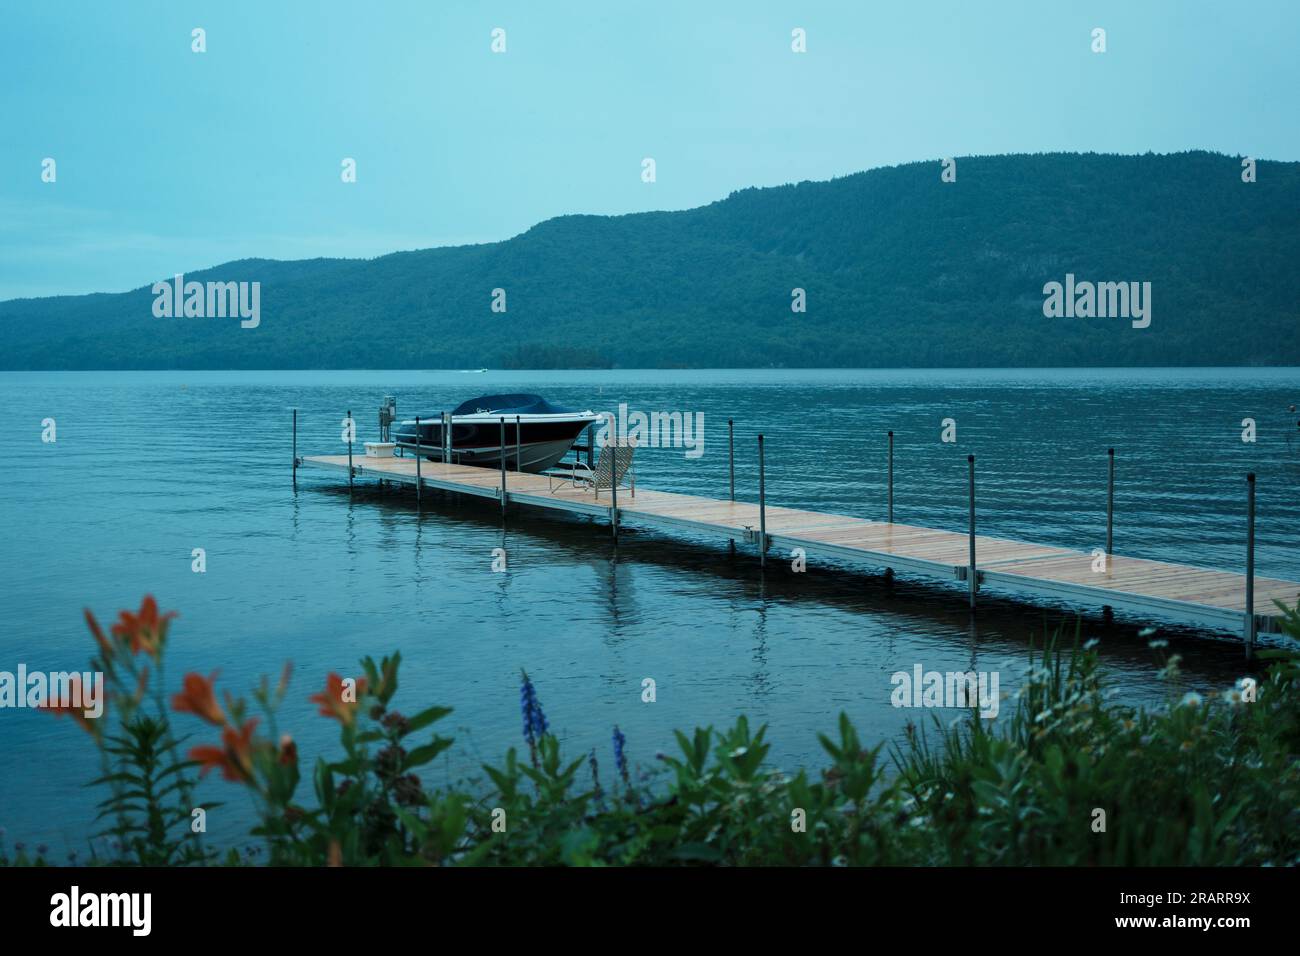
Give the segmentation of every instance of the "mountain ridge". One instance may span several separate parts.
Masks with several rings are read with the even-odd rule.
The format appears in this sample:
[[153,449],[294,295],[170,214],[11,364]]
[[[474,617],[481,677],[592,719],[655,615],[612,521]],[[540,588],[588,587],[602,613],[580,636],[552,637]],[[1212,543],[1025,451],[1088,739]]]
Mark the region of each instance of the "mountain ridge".
[[[151,283],[125,292],[0,301],[6,346],[0,369],[581,367],[860,367],[1242,365],[1300,365],[1300,163],[1258,161],[1256,183],[1241,182],[1241,158],[1194,151],[1171,154],[1036,153],[956,158],[957,182],[941,182],[939,161],[917,162],[773,187],[749,187],[689,210],[555,216],[501,242],[391,252],[371,259],[237,260],[185,275],[187,280],[261,282],[261,324],[248,330],[228,318],[156,318]],[[1154,316],[1145,330],[1119,318],[1048,318],[1043,315],[1044,283],[1064,281],[1068,272],[1082,281],[1151,282]],[[805,289],[807,312],[790,311],[795,288]],[[493,289],[505,289],[507,312],[492,312]]]

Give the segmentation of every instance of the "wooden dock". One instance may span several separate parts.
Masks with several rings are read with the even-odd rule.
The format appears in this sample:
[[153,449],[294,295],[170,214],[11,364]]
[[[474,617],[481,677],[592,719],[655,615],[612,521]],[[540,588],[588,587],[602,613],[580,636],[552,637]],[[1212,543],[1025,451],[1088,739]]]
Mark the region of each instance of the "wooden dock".
[[[947,581],[971,582],[971,547],[973,538],[975,578],[971,601],[978,587],[996,585],[1061,602],[1154,615],[1200,626],[1242,633],[1250,646],[1254,637],[1247,614],[1247,577],[1242,574],[1122,556],[1107,556],[1104,569],[1094,570],[1096,560],[1091,553],[976,534],[939,530],[790,508],[648,490],[619,488],[616,513],[608,489],[599,494],[566,486],[553,488],[547,476],[422,460],[418,471],[421,487],[489,498],[503,502],[607,518],[616,530],[621,522],[684,531],[760,546],[760,527],[766,527],[767,552],[779,552],[783,560],[797,547],[810,556],[819,554]],[[414,457],[382,458],[337,455],[297,458],[299,466],[350,474],[352,479],[373,479],[415,486],[418,468]],[[1300,598],[1300,582],[1253,577],[1254,631],[1275,631],[1279,616],[1274,599],[1293,606]]]

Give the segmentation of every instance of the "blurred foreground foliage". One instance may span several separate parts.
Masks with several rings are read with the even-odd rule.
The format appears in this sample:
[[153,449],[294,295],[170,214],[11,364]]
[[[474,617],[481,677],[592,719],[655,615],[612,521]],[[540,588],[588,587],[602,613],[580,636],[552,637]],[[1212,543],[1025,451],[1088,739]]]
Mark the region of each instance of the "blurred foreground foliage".
[[[676,732],[677,750],[650,773],[630,774],[621,731],[615,728],[613,769],[603,782],[595,753],[564,756],[526,673],[521,694],[526,754],[511,748],[478,787],[425,788],[417,773],[453,744],[432,730],[451,710],[435,705],[408,715],[395,707],[401,656],[361,662],[362,675],[348,680],[333,673],[313,701],[340,726],[340,753],[301,770],[293,738],[275,732],[275,714],[289,683],[288,669],[274,689],[265,679],[252,695],[260,715],[229,694],[218,704],[213,678],[190,673],[167,709],[160,686],[168,616],[148,598],[137,615],[126,611],[108,639],[88,615],[101,650],[93,665],[107,671],[113,691],[105,718],[85,723],[104,756],[103,833],[113,851],[91,854],[92,862],[135,865],[242,863],[236,851],[217,852],[191,830],[193,777],[214,769],[253,796],[265,861],[275,865],[1293,865],[1300,861],[1300,658],[1292,651],[1264,651],[1273,660],[1266,674],[1205,699],[1193,693],[1148,711],[1112,702],[1104,692],[1092,643],[1063,647],[1059,634],[1036,656],[1008,714],[991,726],[971,714],[910,730],[891,749],[865,745],[845,714],[832,735],[819,738],[828,760],[823,770],[785,774],[768,766],[767,730],[740,718],[731,728]],[[183,758],[170,724],[176,711],[191,714],[220,730],[220,743],[192,747]],[[4,863],[44,862],[20,844],[0,851]],[[1300,611],[1290,609],[1283,624],[1290,637],[1300,640]]]

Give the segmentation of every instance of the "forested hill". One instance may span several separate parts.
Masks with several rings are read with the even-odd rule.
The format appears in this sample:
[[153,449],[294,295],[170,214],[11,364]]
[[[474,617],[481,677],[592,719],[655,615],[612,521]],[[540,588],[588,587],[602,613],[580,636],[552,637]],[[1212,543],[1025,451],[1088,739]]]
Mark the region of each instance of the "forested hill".
[[[1300,365],[1300,163],[1259,162],[1256,183],[1243,183],[1240,158],[1198,152],[1170,155],[1052,154],[957,158],[955,182],[942,182],[939,161],[876,169],[829,181],[741,191],[707,206],[682,212],[556,217],[504,242],[392,254],[372,260],[238,261],[186,276],[187,281],[260,281],[260,325],[242,330],[237,318],[155,318],[152,282],[130,293],[3,301],[0,313],[5,345],[0,366],[9,369],[225,368],[668,367]],[[1127,318],[1045,317],[1043,286],[1069,273],[1079,282],[1151,282],[1150,326],[1136,329]],[[806,290],[806,312],[791,311],[795,288]],[[504,289],[506,312],[492,312],[493,289]]]

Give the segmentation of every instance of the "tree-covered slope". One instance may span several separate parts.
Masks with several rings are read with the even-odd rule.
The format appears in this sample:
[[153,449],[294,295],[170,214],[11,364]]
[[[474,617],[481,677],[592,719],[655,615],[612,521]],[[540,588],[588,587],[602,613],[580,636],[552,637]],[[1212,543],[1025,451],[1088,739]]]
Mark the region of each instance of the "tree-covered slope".
[[[942,183],[938,161],[872,170],[827,182],[743,190],[707,206],[683,212],[553,218],[506,242],[393,254],[372,260],[237,261],[186,279],[261,282],[261,325],[247,330],[230,318],[154,318],[149,285],[128,293],[0,302],[4,368],[305,368],[617,365],[622,366],[959,366],[1300,364],[1300,163],[1260,162],[1257,183],[1242,183],[1240,159],[1199,152],[1169,155],[1056,154],[958,158],[956,183]],[[1145,330],[1117,318],[1045,318],[1042,286],[1070,272],[1080,280],[1151,282],[1152,322]],[[791,289],[806,289],[807,313],[791,312]],[[490,311],[494,288],[506,290],[507,312]]]

